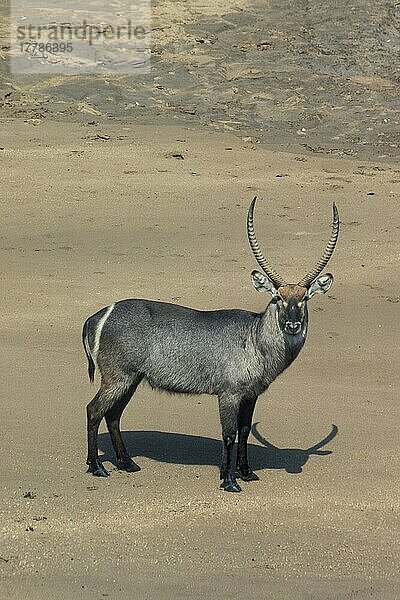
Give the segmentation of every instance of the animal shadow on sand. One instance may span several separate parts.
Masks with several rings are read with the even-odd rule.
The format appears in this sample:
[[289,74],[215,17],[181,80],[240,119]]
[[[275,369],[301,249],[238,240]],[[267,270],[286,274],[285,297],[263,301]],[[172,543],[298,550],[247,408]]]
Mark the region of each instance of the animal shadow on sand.
[[[219,466],[222,448],[222,441],[206,437],[167,432],[153,431],[126,431],[122,433],[128,452],[134,459],[142,457],[147,457],[156,461],[178,464],[191,465],[212,465]],[[325,456],[331,454],[331,450],[320,450],[337,435],[338,429],[336,425],[332,425],[332,429],[328,435],[307,449],[291,448],[280,448],[267,441],[258,431],[256,422],[252,427],[252,434],[261,445],[248,444],[249,462],[253,470],[274,469],[283,469],[289,473],[300,473],[311,455]],[[108,433],[101,433],[99,437],[99,447],[103,454],[100,459],[116,464],[115,457]]]

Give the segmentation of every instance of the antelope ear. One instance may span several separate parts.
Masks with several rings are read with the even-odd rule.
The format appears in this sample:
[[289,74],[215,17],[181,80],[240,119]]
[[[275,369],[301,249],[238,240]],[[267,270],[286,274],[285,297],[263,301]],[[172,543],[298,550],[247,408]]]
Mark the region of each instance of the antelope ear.
[[323,294],[327,292],[331,287],[333,283],[333,274],[328,273],[321,276],[313,282],[308,291],[306,295],[306,299],[309,299],[316,294]]
[[274,285],[268,276],[258,271],[254,270],[251,275],[253,286],[260,292],[269,292],[273,296],[277,295],[277,291]]

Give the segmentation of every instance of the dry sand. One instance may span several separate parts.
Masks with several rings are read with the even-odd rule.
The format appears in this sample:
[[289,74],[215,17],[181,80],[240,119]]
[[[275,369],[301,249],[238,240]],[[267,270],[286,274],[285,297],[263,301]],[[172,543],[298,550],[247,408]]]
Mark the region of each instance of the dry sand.
[[[2,284],[1,338],[3,350],[0,455],[0,598],[12,600],[131,598],[141,599],[396,600],[400,597],[399,550],[399,242],[400,166],[392,159],[398,151],[398,90],[394,73],[398,18],[394,2],[335,2],[329,13],[310,3],[271,3],[238,1],[233,3],[158,2],[154,6],[154,50],[156,58],[150,76],[110,81],[88,78],[18,79],[0,71],[1,118],[0,163],[2,186],[0,253]],[[245,484],[240,495],[219,491],[220,431],[216,398],[163,395],[141,385],[124,414],[122,426],[129,451],[142,468],[140,474],[117,472],[108,435],[102,427],[100,449],[111,477],[103,481],[86,474],[85,407],[97,389],[89,384],[80,337],[84,318],[117,299],[147,297],[205,309],[236,307],[262,311],[267,299],[253,290],[249,275],[256,264],[247,243],[244,218],[253,195],[261,196],[255,217],[258,237],[273,266],[295,282],[317,261],[330,234],[331,203],[336,200],[342,221],[341,236],[329,268],[336,280],[328,295],[311,300],[309,338],[299,358],[258,401],[249,457],[261,481]],[[311,451],[321,443],[320,455]]]
[[[398,370],[398,207],[399,171],[394,164],[310,157],[273,152],[245,143],[230,134],[208,134],[182,127],[146,127],[100,126],[94,131],[106,139],[93,139],[94,126],[14,123],[3,125],[1,270],[3,279],[2,346],[3,403],[1,449],[1,591],[4,598],[220,598],[399,598]],[[87,381],[86,364],[80,344],[81,323],[88,315],[112,301],[126,297],[150,297],[201,308],[242,307],[262,311],[266,297],[254,292],[248,277],[255,265],[245,236],[245,213],[254,193],[264,197],[257,210],[257,231],[271,262],[295,281],[316,261],[329,235],[332,199],[338,203],[342,221],[341,239],[330,265],[336,283],[328,295],[312,301],[310,337],[299,359],[258,401],[255,418],[260,433],[275,449],[251,438],[251,456],[262,481],[244,485],[243,493],[233,496],[218,490],[219,430],[216,400],[212,398],[162,395],[140,386],[122,421],[129,450],[143,469],[133,476],[113,469],[109,435],[101,433],[100,445],[112,477],[101,481],[85,473],[85,406],[95,392]],[[332,454],[310,456],[307,450],[331,434],[332,439],[323,448]]]
[[[397,0],[336,0],[331,3],[271,0],[159,0],[152,3],[151,43],[152,57],[150,74],[137,76],[121,75],[99,77],[54,75],[39,77],[10,76],[6,69],[9,56],[7,2],[0,5],[0,35],[4,40],[0,48],[0,105],[2,118],[71,120],[85,122],[91,119],[128,121],[147,124],[181,122],[218,131],[232,131],[276,149],[333,156],[384,158],[397,156],[400,140],[398,55],[400,44],[400,9]],[[71,21],[75,14],[68,10],[65,15],[65,22]],[[91,7],[93,0],[87,0],[84,7]]]

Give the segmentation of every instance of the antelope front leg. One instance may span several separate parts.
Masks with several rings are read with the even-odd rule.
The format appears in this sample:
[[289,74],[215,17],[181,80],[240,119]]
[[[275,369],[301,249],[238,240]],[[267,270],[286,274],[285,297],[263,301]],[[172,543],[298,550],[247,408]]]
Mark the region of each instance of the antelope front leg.
[[238,441],[237,464],[236,473],[238,477],[244,481],[254,481],[259,480],[259,477],[253,472],[248,463],[248,458],[247,443],[249,434],[251,429],[252,419],[257,398],[243,398],[239,408],[238,423]]
[[241,489],[237,482],[233,468],[233,451],[237,430],[239,403],[234,398],[227,396],[219,396],[219,408],[222,431],[223,446],[221,470],[220,469],[221,488],[228,492],[240,492]]

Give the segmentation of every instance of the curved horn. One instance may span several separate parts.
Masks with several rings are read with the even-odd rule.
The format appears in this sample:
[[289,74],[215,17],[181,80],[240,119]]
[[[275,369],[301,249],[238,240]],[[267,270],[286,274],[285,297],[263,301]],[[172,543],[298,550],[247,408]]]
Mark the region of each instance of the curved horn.
[[339,214],[335,203],[333,203],[333,216],[332,231],[331,236],[326,248],[322,257],[313,269],[307,273],[308,274],[299,281],[298,285],[308,288],[311,284],[318,276],[326,266],[334,251],[338,237],[339,233]]
[[255,196],[252,201],[249,208],[248,212],[247,221],[247,231],[249,243],[255,257],[258,263],[271,280],[277,289],[278,288],[286,284],[285,280],[277,273],[273,270],[264,257],[260,248],[257,241],[254,230],[253,219],[254,207],[258,196]]

